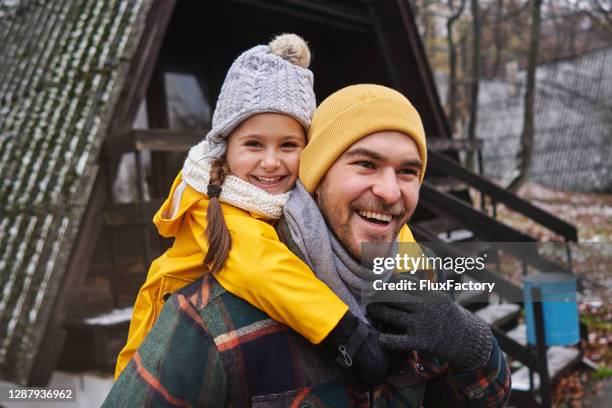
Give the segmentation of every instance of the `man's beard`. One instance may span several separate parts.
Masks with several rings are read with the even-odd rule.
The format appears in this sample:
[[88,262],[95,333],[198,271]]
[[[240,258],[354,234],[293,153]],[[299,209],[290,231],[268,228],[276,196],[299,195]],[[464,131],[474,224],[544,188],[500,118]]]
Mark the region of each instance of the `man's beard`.
[[374,198],[359,199],[349,204],[348,217],[346,223],[340,222],[334,225],[333,218],[330,214],[341,214],[338,208],[328,205],[327,200],[324,198],[325,194],[316,193],[315,199],[328,228],[343,247],[357,262],[361,262],[361,242],[354,242],[349,223],[350,219],[351,213],[355,212],[360,209],[368,209],[376,212],[392,214],[402,221],[397,223],[397,226],[388,241],[394,241],[397,237],[401,229],[413,213],[408,214],[405,207],[401,202],[394,205],[389,205]]

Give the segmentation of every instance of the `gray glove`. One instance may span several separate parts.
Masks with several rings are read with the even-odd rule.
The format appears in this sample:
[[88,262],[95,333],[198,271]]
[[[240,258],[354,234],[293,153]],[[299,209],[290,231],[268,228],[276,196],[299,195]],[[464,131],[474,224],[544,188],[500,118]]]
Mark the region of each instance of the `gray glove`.
[[488,325],[482,320],[458,305],[444,292],[415,290],[394,293],[393,302],[372,303],[367,306],[367,313],[373,320],[395,327],[400,334],[394,334],[381,330],[379,338],[380,344],[392,350],[403,351],[417,351],[437,357],[449,363],[450,367],[460,371],[472,371],[484,366],[490,355],[492,344],[492,333]]

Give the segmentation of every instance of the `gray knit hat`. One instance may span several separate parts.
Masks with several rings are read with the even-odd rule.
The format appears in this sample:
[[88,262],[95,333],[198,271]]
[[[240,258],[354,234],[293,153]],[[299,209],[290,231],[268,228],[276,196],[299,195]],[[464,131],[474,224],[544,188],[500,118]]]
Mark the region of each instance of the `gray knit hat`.
[[209,151],[202,158],[217,158],[224,155],[227,147],[226,139],[236,126],[254,114],[267,112],[287,114],[297,120],[308,131],[316,105],[313,84],[313,74],[308,68],[310,61],[310,52],[307,44],[300,36],[293,34],[281,34],[267,45],[258,45],[241,54],[230,67],[221,90],[213,116],[211,129],[204,140],[208,142]]

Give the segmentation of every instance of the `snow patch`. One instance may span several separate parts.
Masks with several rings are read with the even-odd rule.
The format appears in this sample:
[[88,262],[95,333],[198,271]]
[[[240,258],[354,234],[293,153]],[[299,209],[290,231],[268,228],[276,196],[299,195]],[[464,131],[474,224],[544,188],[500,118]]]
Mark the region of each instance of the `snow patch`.
[[92,325],[111,325],[124,322],[127,322],[131,320],[133,309],[132,307],[126,307],[128,308],[115,309],[108,313],[90,318],[84,320],[85,323]]

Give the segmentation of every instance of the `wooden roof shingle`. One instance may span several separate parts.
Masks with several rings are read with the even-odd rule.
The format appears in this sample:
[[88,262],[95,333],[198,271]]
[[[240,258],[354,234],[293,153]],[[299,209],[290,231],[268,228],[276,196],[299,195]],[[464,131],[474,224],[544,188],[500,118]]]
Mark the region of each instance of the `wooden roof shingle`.
[[144,20],[153,0],[55,0],[45,1],[23,0],[0,1],[0,320],[0,378],[26,384],[33,360],[43,336],[49,312],[56,298],[97,169],[96,163],[117,98],[126,80],[127,67],[144,28]]

